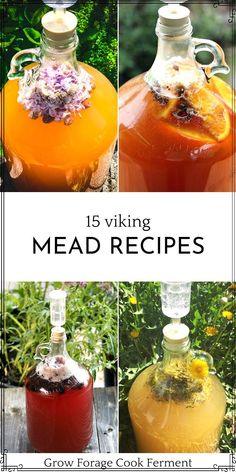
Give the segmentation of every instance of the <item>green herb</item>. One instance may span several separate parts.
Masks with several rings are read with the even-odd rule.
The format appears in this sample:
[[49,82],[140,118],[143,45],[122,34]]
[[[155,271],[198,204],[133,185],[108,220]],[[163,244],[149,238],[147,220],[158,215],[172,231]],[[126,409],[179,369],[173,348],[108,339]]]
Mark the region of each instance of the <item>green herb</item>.
[[69,354],[76,360],[88,367],[95,378],[97,373],[105,368],[114,368],[117,358],[117,289],[115,284],[109,283],[66,283],[56,282],[47,284],[28,282],[17,284],[16,288],[6,291],[4,303],[4,329],[2,334],[3,346],[2,364],[6,384],[22,385],[25,377],[34,363],[34,356],[37,345],[43,342],[48,342],[51,328],[50,324],[49,305],[46,295],[49,288],[64,288],[68,293],[66,318],[67,346]]
[[169,401],[171,400],[175,402],[194,402],[194,394],[202,392],[203,388],[203,384],[199,381],[195,381],[188,375],[183,371],[178,373],[178,375],[174,375],[166,372],[160,367],[155,369],[152,373],[148,382],[151,388],[153,393],[158,401]]

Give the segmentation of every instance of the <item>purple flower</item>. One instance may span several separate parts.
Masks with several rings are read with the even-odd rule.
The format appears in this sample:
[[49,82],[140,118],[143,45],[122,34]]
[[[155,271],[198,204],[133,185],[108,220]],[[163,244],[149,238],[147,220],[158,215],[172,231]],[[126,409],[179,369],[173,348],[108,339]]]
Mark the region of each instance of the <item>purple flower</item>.
[[81,287],[86,287],[87,286],[87,282],[79,282],[78,286],[79,285]]
[[71,124],[74,116],[82,110],[87,108],[89,104],[88,100],[92,90],[92,78],[81,66],[77,72],[70,63],[54,64],[49,63],[41,66],[35,69],[30,69],[26,71],[24,77],[20,80],[19,85],[18,102],[22,104],[26,110],[30,111],[30,117],[35,119],[41,115],[44,122],[48,123],[52,121],[60,121],[64,120],[65,124]]

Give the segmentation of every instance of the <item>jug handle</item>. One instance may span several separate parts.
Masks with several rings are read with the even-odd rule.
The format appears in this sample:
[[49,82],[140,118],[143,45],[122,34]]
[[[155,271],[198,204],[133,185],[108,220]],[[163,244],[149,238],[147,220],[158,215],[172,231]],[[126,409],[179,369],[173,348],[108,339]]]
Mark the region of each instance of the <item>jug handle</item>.
[[29,48],[31,49],[27,49],[17,52],[13,57],[10,64],[10,70],[8,74],[8,79],[11,80],[21,78],[24,76],[24,68],[22,64],[35,62],[40,63],[40,56],[41,52],[40,48]]
[[191,350],[192,358],[193,359],[201,359],[206,361],[208,365],[209,371],[209,373],[214,374],[216,374],[216,370],[214,366],[214,361],[212,356],[207,352],[200,350]]
[[200,52],[205,51],[212,53],[213,57],[213,61],[209,64],[205,65],[198,62],[197,63],[200,67],[204,69],[207,78],[211,78],[213,75],[218,73],[227,74],[229,73],[230,69],[225,60],[225,56],[224,52],[220,46],[216,42],[209,40],[203,39],[193,38],[193,44],[195,48],[195,55]]
[[47,353],[46,355],[42,354],[42,350],[43,351],[47,350],[49,353],[50,349],[50,344],[48,343],[43,343],[39,345],[38,345],[36,349],[36,352],[34,358],[35,360],[39,360],[44,361],[44,360],[47,356]]

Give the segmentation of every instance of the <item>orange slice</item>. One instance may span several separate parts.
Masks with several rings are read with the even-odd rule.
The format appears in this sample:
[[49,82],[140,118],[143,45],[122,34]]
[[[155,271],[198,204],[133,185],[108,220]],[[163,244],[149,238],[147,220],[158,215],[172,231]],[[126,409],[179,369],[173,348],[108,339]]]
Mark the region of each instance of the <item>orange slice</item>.
[[201,131],[197,131],[190,128],[184,127],[182,126],[177,128],[173,125],[168,125],[168,128],[172,130],[172,132],[177,132],[178,134],[179,135],[192,140],[199,141],[202,143],[215,144],[215,139],[206,132],[207,133],[205,133]]
[[154,118],[168,120],[169,116],[171,115],[172,111],[174,111],[178,102],[178,99],[169,99],[167,103],[162,105],[163,104],[158,103],[158,100],[153,100],[151,103],[151,108],[150,106],[151,113],[156,117]]
[[230,86],[221,79],[217,77],[212,77],[211,80],[216,90],[226,104],[229,108],[235,111],[236,109],[236,102],[235,93]]
[[171,99],[166,106],[162,107],[158,114],[159,119],[160,118],[164,118],[164,119],[168,118],[171,113],[176,107],[178,100],[179,99]]
[[[213,144],[216,142],[214,138],[207,133],[203,133],[202,131],[197,131],[190,128],[186,128],[180,127],[178,129],[178,134],[185,137],[186,138],[193,139],[196,141],[200,141],[203,143]],[[176,132],[176,127],[175,127],[171,125],[171,128],[174,128]]]
[[202,118],[204,127],[218,142],[222,141],[227,138],[230,131],[230,118],[227,109],[220,99],[215,96],[208,88],[204,87],[194,94],[189,94],[187,99],[189,103],[194,109],[197,113],[200,118]]

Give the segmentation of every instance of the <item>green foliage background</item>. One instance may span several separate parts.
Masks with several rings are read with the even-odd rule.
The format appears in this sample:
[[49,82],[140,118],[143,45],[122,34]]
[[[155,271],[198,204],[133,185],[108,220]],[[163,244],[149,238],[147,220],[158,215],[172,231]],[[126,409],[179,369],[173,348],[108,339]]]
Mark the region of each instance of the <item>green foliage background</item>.
[[[140,371],[149,365],[156,362],[162,355],[161,343],[162,339],[162,329],[169,321],[161,312],[160,283],[120,283],[119,294],[119,304],[120,308],[119,321],[119,328],[120,342],[119,351],[120,381],[119,385],[120,407],[121,452],[133,452],[135,447],[130,425],[127,404],[127,396],[132,383]],[[234,315],[231,321],[222,316],[223,311],[229,311],[235,315],[235,285],[228,283],[201,283],[192,283],[191,306],[190,314],[184,319],[190,329],[191,347],[209,352],[213,357],[218,376],[223,384],[227,395],[227,410],[221,442],[221,452],[228,452],[234,448],[233,413],[234,405],[233,398],[233,390],[235,383],[235,370],[234,366],[235,346]],[[206,330],[207,326],[217,328],[217,333],[213,336],[208,336]],[[130,297],[135,297],[137,301],[136,305],[130,302]],[[137,337],[132,337],[134,329]]]
[[[158,16],[158,10],[164,3],[159,1],[145,2],[141,0],[136,0],[129,4],[121,2],[119,7],[120,29],[119,69],[120,73],[120,85],[131,78],[149,69],[153,62],[156,54],[157,44],[157,39],[155,33],[155,29]],[[191,11],[191,20],[193,27],[193,37],[210,39],[219,43],[225,51],[228,64],[232,66],[234,50],[233,49],[233,40],[232,25],[228,24],[229,14],[229,7],[220,5],[218,8],[213,8],[213,4],[202,4],[200,1],[195,4],[186,2],[185,4]],[[209,62],[209,55],[204,53],[198,56],[204,63]],[[232,72],[231,75],[222,76],[222,78],[232,84]]]
[[[78,21],[78,26],[77,30],[80,42],[77,52],[78,59],[93,66],[108,77],[116,88],[117,82],[117,4],[116,0],[106,0],[102,2],[89,0],[85,2],[78,2],[68,9],[76,14]],[[44,5],[42,1],[35,1],[23,0],[18,4],[9,0],[2,0],[0,9],[2,20],[1,46],[2,50],[1,63],[1,88],[6,81],[10,62],[13,55],[20,50],[27,48],[34,48],[40,46],[41,24],[41,18],[50,8]]]
[[61,288],[67,291],[66,316],[67,349],[71,357],[88,367],[95,379],[97,372],[107,368],[113,368],[117,360],[117,288],[115,284],[109,283],[64,283],[60,282],[46,283],[25,282],[17,284],[13,290],[7,290],[3,301],[4,313],[2,325],[3,331],[1,335],[3,351],[1,361],[6,383],[21,386],[25,377],[35,362],[34,357],[37,345],[49,341],[51,328],[49,308],[48,291],[54,288]]

